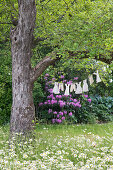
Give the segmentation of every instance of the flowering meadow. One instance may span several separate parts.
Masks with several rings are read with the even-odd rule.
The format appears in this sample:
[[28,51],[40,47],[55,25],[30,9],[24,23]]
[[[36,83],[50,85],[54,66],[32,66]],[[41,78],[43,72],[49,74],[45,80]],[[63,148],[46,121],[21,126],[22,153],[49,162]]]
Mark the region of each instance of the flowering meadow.
[[9,135],[9,126],[5,127],[0,127],[0,169],[3,170],[40,170],[44,169],[49,170],[74,170],[72,169],[79,170],[113,170],[113,123],[107,123],[109,124],[79,125],[62,125],[64,124],[56,125],[43,125],[37,124],[35,131],[35,138],[31,138],[21,141],[16,144],[15,142],[10,142],[10,146],[9,143],[8,137]]

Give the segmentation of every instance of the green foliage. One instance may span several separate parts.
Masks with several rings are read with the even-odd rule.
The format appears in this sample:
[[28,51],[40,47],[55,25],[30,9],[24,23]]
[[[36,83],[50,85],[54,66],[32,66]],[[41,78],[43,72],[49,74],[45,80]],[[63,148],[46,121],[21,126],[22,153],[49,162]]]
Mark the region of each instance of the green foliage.
[[34,84],[33,92],[33,96],[35,108],[36,111],[36,113],[38,108],[37,107],[39,103],[40,102],[41,102],[44,97],[44,93],[42,80],[40,83],[41,78],[40,80],[40,77]]
[[10,40],[10,35],[9,37],[10,29],[13,25],[12,22],[12,17],[10,16],[13,16],[13,19],[18,19],[18,5],[17,0],[1,0],[0,7],[0,42]]
[[66,57],[68,57],[67,51],[76,52],[81,54],[76,56],[78,57],[76,58],[81,58],[83,54],[83,52],[87,52],[87,55],[92,58],[96,56],[99,57],[99,56],[107,58],[110,58],[110,53],[112,52],[113,46],[112,47],[113,35],[111,34],[112,30],[112,27],[111,27],[113,19],[113,15],[112,11],[113,3],[110,1],[105,0],[93,1],[89,0],[87,1],[83,1],[79,0],[75,2],[75,1],[64,0],[58,1],[52,1],[54,0],[49,1],[45,0],[46,1],[39,1],[37,0],[37,16],[35,34],[36,37],[41,37],[46,38],[44,42],[41,43],[44,44],[49,45],[53,48],[54,52],[55,50],[60,54],[62,55],[62,59],[63,61],[67,61]]
[[101,97],[97,96],[99,97],[91,97],[92,99],[91,114],[95,114],[97,118],[98,121],[100,122],[104,122],[113,121],[113,97]]
[[12,97],[12,85],[11,80],[12,82],[11,77],[11,55],[9,50],[10,46],[9,42],[4,44],[0,45],[1,52],[0,57],[0,124],[7,123],[9,120],[11,111]]

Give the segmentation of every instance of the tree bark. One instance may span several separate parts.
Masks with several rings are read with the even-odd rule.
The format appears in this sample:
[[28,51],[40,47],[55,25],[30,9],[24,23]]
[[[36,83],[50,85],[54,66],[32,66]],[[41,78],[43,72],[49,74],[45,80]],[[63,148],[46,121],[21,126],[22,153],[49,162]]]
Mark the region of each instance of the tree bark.
[[56,60],[52,60],[50,56],[46,56],[43,60],[39,62],[35,68],[31,68],[32,45],[33,41],[33,34],[35,25],[36,13],[36,9],[35,0],[18,0],[19,12],[18,24],[17,25],[14,29],[11,29],[10,35],[11,39],[11,43],[12,63],[12,78],[13,100],[11,116],[10,121],[10,130],[11,134],[20,133],[20,132],[25,134],[32,131],[34,126],[35,114],[35,110],[33,102],[33,98],[32,94],[34,81],[42,74],[49,65],[54,64]]
[[31,131],[33,129],[33,125],[34,125],[33,121],[35,118],[35,111],[33,101],[32,93],[33,87],[33,83],[32,83],[30,78],[31,66],[31,57],[32,51],[31,53],[32,47],[33,33],[35,25],[36,11],[36,9],[35,0],[18,0],[19,10],[19,14],[18,25],[13,29],[12,29],[10,34],[11,40],[12,63],[12,79],[13,99],[12,110],[11,114],[10,125],[10,129],[11,133],[15,133]]

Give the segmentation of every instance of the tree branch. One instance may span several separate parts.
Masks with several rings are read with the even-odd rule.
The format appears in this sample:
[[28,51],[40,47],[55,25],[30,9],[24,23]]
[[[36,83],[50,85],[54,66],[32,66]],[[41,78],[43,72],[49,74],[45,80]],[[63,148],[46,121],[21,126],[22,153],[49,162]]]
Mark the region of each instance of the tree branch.
[[47,56],[39,62],[36,66],[36,67],[31,70],[31,77],[30,75],[31,79],[32,84],[46,69],[48,67],[51,65],[54,65],[57,60],[61,60],[60,59],[58,56],[54,59],[52,59],[52,57],[54,53],[53,52],[51,56]]
[[[90,58],[89,53],[89,51],[78,51],[74,53],[74,52],[69,51],[68,53],[69,53],[70,58],[72,58],[72,57],[76,59],[81,59]],[[109,64],[113,61],[113,51],[110,56],[112,57],[109,59],[108,59],[105,57],[101,55],[98,56],[100,57],[95,56],[91,59],[93,59],[104,62],[104,63]],[[82,56],[81,58],[81,54],[85,54]],[[79,56],[80,56],[80,57],[79,58]]]

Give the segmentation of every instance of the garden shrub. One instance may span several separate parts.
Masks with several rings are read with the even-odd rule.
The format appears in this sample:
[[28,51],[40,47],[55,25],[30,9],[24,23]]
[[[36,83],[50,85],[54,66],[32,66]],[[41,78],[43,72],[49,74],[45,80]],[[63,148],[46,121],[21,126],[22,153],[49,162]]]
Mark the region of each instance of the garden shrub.
[[7,43],[3,44],[0,44],[1,55],[0,56],[1,57],[0,60],[0,125],[5,124],[8,122],[9,122],[10,118],[11,109],[12,101],[12,86],[11,69],[11,56],[9,46],[9,44]]
[[[90,113],[84,110],[84,116],[79,112],[81,112],[82,104],[84,108],[86,105],[90,105],[91,101],[91,99],[89,99],[87,95],[81,95],[77,98],[74,97],[78,97],[76,95],[72,93],[71,95],[67,96],[65,96],[61,91],[60,95],[56,95],[52,93],[53,85],[56,79],[54,78],[53,77],[51,81],[49,74],[46,74],[44,80],[45,78],[45,89],[47,93],[47,99],[39,104],[38,117],[40,119],[47,120],[47,122],[58,123],[66,122],[71,123],[89,123],[94,122],[94,116],[92,119],[92,116],[88,114]],[[60,80],[63,82],[67,82],[65,81],[67,80],[61,80],[65,77],[61,75]],[[71,84],[71,81],[68,81],[67,83]],[[74,80],[77,80],[79,78],[74,78]]]
[[[52,78],[52,81],[49,75],[50,74],[46,74],[44,78],[45,80],[45,88],[47,96],[45,97],[43,101],[39,103],[39,108],[37,113],[38,119],[39,119],[46,122],[59,123],[67,122],[68,123],[88,123],[105,122],[112,121],[113,119],[113,97],[97,97],[93,96],[89,98],[89,96],[85,94],[79,95],[75,95],[75,92],[71,93],[71,95],[67,96],[65,96],[61,91],[60,95],[56,95],[52,93],[53,86],[55,81],[59,82],[58,81],[58,79]],[[66,82],[71,84],[72,81],[70,81],[64,80],[64,76],[60,76],[63,78],[60,78],[60,82]],[[77,80],[75,77],[74,80]]]
[[94,96],[91,97],[92,101],[91,110],[93,114],[95,114],[98,119],[98,121],[103,122],[113,121],[113,97],[106,97],[96,96],[92,97]]

